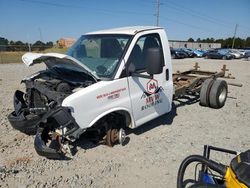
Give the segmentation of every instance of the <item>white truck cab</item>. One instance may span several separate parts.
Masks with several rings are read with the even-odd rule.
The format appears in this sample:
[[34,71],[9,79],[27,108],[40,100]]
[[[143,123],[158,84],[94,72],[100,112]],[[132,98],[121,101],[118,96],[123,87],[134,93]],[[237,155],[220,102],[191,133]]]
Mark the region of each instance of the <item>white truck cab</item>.
[[[96,65],[96,72],[100,69],[106,77],[100,81],[76,92],[64,99],[62,106],[72,107],[72,115],[75,119],[78,125],[83,129],[93,126],[100,119],[110,113],[115,112],[126,114],[130,120],[129,127],[134,128],[143,124],[170,111],[172,102],[173,91],[172,72],[171,58],[168,44],[168,40],[164,29],[157,27],[129,27],[100,31],[89,33],[80,38],[70,50],[68,54],[82,62],[87,66],[91,63],[96,63],[96,58],[101,63]],[[150,48],[159,48],[162,55],[163,71],[159,74],[155,74],[150,78],[139,76],[133,73],[137,73],[149,76],[146,70],[147,69],[146,60],[147,50]],[[132,63],[134,67],[134,72],[132,73],[128,71]],[[80,47],[84,51],[75,53]],[[111,74],[104,74],[110,69]]]

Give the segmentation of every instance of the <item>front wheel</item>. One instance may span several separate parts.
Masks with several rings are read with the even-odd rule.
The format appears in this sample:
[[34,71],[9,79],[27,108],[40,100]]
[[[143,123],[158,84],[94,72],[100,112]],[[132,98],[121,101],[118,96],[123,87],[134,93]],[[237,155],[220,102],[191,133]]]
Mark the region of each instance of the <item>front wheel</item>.
[[126,139],[126,135],[124,129],[120,128],[119,130],[115,128],[111,128],[107,131],[106,138],[106,144],[111,147],[112,147],[117,143],[122,144],[120,145],[124,145],[124,143]]

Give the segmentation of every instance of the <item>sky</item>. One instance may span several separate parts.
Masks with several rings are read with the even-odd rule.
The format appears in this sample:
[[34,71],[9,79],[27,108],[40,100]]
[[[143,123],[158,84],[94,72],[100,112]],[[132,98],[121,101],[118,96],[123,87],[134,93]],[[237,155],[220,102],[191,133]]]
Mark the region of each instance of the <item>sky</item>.
[[[9,40],[33,43],[38,40],[45,42],[52,41],[54,42],[62,37],[78,38],[83,34],[87,32],[118,27],[141,25],[156,25],[156,20],[157,0],[0,0],[0,36]],[[245,38],[250,36],[250,0],[160,0],[159,26],[164,27],[170,40],[188,40],[190,37],[196,40],[198,38],[216,38],[214,39],[233,37],[236,25],[237,23],[236,37]]]

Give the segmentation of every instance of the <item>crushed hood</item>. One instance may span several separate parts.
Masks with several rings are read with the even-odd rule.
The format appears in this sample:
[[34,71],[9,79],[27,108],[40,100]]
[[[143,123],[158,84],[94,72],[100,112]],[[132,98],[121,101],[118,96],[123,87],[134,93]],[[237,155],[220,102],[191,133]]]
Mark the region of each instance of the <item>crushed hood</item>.
[[72,57],[65,54],[55,53],[39,53],[27,52],[29,53],[25,53],[22,57],[22,60],[26,66],[29,66],[27,67],[34,65],[34,64],[45,63],[48,68],[51,59],[56,58],[63,60],[61,61],[65,60],[65,62],[68,61],[70,61],[79,67],[79,66],[87,73],[93,77],[97,80],[100,79],[97,75],[86,66],[82,63],[76,59]]

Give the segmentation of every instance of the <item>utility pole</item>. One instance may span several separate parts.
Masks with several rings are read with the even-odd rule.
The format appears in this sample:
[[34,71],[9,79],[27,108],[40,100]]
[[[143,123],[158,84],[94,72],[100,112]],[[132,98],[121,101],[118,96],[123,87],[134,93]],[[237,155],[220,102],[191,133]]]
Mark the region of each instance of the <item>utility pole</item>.
[[156,26],[159,26],[159,22],[160,10],[160,0],[156,0],[157,2],[156,9],[157,7],[156,12],[156,18],[157,16]]
[[29,33],[27,34],[28,44],[29,52],[31,52],[31,46],[30,42]]
[[237,30],[238,24],[236,24],[233,38],[232,49],[234,48],[235,38]]
[[41,42],[43,40],[42,36],[42,32],[40,27],[37,29],[39,30],[40,40]]
[[29,42],[28,44],[29,52],[31,52],[31,46]]

